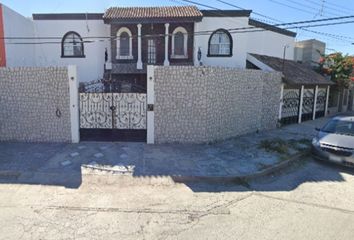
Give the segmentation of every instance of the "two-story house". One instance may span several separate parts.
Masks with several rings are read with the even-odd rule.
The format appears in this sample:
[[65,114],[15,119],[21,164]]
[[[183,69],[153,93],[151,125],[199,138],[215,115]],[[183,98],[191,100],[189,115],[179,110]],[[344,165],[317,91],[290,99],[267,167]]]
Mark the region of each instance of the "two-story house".
[[294,59],[295,33],[251,19],[251,10],[200,10],[194,6],[150,7],[116,7],[110,8],[104,13],[63,13],[33,14],[32,19],[26,18],[3,5],[0,5],[2,20],[3,38],[0,42],[2,65],[10,66],[30,66],[77,65],[79,82],[88,82],[104,78],[116,82],[115,86],[122,91],[143,91],[146,87],[146,65],[197,65],[233,67],[242,69],[246,68],[248,53],[252,53],[282,58],[285,50],[285,59]]

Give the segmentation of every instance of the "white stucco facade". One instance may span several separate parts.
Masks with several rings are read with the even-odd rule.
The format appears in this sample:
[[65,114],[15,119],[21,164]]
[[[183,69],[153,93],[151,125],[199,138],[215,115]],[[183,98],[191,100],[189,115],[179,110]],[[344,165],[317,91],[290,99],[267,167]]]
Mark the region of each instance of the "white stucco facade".
[[[34,45],[28,44],[12,44],[17,42],[28,42],[34,40],[24,39],[5,39],[6,64],[8,67],[25,66],[35,66],[35,49]],[[35,37],[34,32],[34,28],[32,20],[24,17],[6,6],[2,5],[3,15],[3,20],[4,36],[7,38],[20,37],[24,37],[31,38]]]
[[271,31],[262,31],[258,32],[252,32],[248,33],[248,39],[247,44],[248,53],[253,53],[257,54],[270,56],[274,57],[283,58],[284,50],[285,47],[285,59],[294,60],[295,38],[290,36]]
[[[246,64],[245,60],[247,55],[247,43],[248,37],[247,33],[231,33],[233,45],[232,53],[232,57],[207,57],[208,49],[209,39],[213,31],[220,29],[227,29],[247,27],[248,25],[248,17],[203,17],[202,21],[195,24],[195,61],[197,61],[197,54],[199,47],[202,53],[202,57],[201,61],[203,65],[212,66],[218,66],[240,68],[245,68]],[[201,32],[201,34],[197,33]],[[209,33],[202,33],[207,32]]]
[[[284,50],[286,51],[285,58],[290,60],[294,60],[295,37],[268,30],[262,31],[264,28],[256,28],[253,26],[249,25],[249,17],[203,17],[202,21],[195,24],[195,65],[198,65],[198,49],[200,48],[202,53],[202,57],[201,61],[203,65],[241,68],[245,68],[246,66],[247,53],[253,53],[270,56],[281,58],[283,58]],[[223,29],[227,30],[232,29],[239,29],[240,33],[229,31],[232,37],[233,47],[232,52],[232,56],[224,57],[207,57],[208,49],[209,39],[213,31],[218,29]],[[262,30],[260,31],[253,31],[255,30]],[[203,32],[209,32],[207,34]]]
[[[84,82],[96,80],[103,77],[105,58],[105,47],[109,55],[110,51],[110,44],[109,39],[101,39],[96,38],[92,39],[88,39],[87,37],[110,37],[109,25],[104,24],[103,20],[34,20],[34,26],[35,32],[37,37],[63,37],[67,32],[72,31],[78,33],[84,40],[94,40],[90,43],[84,43],[84,53],[85,57],[81,58],[63,58],[61,55],[61,43],[55,44],[48,44],[36,45],[36,64],[39,66],[58,66],[77,65],[77,70],[78,78],[80,82]],[[61,39],[55,41],[61,42]]]

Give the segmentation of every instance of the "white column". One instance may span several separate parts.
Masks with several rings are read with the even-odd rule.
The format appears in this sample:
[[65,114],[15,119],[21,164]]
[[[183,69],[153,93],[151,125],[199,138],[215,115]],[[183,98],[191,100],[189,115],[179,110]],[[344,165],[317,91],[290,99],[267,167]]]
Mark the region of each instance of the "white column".
[[70,95],[70,113],[71,133],[71,137],[72,143],[79,143],[80,139],[79,130],[79,102],[78,87],[77,70],[76,66],[70,65],[68,68],[69,91]]
[[316,118],[317,101],[318,91],[318,85],[316,85],[315,90],[314,99],[313,114],[313,120],[317,119]]
[[280,99],[279,112],[278,119],[281,120],[282,116],[283,99],[284,91],[284,84],[281,84],[281,92]]
[[169,66],[170,63],[169,62],[168,58],[169,58],[168,54],[169,46],[169,25],[171,24],[167,23],[165,25],[165,53],[164,66]]
[[328,114],[328,110],[329,98],[330,90],[330,86],[328,86],[327,89],[326,97],[325,112],[325,116],[329,115]]
[[140,24],[137,25],[138,31],[138,56],[137,65],[137,69],[143,69],[142,56],[142,46],[141,35],[141,31],[142,25]]
[[148,107],[147,116],[147,143],[150,144],[154,144],[154,98],[154,80],[155,82],[154,75],[154,66],[150,65],[147,68],[147,103]]
[[302,117],[303,101],[304,89],[304,85],[302,85],[301,88],[300,96],[299,111],[298,123],[301,123],[302,121]]

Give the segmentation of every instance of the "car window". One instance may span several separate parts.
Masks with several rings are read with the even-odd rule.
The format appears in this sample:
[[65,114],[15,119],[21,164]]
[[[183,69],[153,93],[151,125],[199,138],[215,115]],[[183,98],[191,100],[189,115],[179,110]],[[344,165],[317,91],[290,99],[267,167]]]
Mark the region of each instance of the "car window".
[[354,136],[354,122],[350,121],[346,121],[335,119],[337,120],[332,120],[327,123],[322,129],[323,132],[333,133],[337,134],[348,135]]

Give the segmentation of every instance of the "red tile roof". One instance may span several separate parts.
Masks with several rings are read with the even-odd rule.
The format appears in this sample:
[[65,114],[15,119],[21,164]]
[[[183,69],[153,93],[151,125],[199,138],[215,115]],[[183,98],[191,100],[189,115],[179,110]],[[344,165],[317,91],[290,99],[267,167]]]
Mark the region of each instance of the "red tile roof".
[[104,15],[103,18],[107,20],[114,19],[142,19],[173,18],[191,18],[202,17],[202,14],[196,6],[172,6],[170,7],[112,7],[107,10]]

